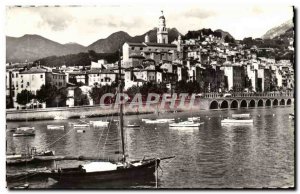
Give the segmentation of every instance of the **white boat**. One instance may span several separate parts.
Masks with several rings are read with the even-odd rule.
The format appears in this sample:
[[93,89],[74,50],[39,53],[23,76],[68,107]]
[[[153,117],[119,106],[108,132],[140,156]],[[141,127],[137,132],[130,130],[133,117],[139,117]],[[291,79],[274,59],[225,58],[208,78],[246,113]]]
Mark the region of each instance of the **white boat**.
[[189,116],[188,121],[195,121],[200,120],[200,117],[190,117]]
[[109,124],[109,122],[107,121],[90,121],[90,124],[94,127],[107,127]]
[[24,131],[35,130],[35,128],[33,127],[18,127],[17,130]]
[[33,127],[18,127],[16,131],[13,133],[13,137],[26,136],[35,136],[35,128]]
[[253,124],[253,119],[223,119],[221,122],[221,124]]
[[250,118],[250,114],[232,114],[232,118]]
[[253,119],[250,118],[250,114],[232,114],[232,118],[227,118],[222,120],[221,123],[222,125],[229,124],[239,124],[237,125],[246,124],[253,124]]
[[91,126],[88,124],[73,124],[73,127],[76,128],[85,128]]
[[133,124],[129,124],[124,127],[129,128],[139,128],[141,126],[139,125]]
[[85,133],[85,130],[83,129],[77,129],[77,131],[76,129],[77,133]]
[[62,125],[47,125],[47,129],[51,130],[49,129],[54,130],[63,130],[64,128],[64,126]]
[[153,120],[149,119],[143,119],[141,120],[148,124],[163,123],[170,123],[175,122],[175,119],[157,119]]
[[204,124],[204,122],[198,122],[184,121],[185,122],[173,123],[169,124],[170,127],[198,127],[202,124]]

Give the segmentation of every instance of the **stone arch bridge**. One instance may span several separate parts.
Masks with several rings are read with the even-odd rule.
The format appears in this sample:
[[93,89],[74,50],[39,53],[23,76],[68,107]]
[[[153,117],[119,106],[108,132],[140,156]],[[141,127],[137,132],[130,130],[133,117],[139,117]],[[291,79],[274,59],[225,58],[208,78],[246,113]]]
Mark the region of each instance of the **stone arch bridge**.
[[269,92],[271,93],[262,93],[250,94],[246,93],[234,94],[232,96],[228,97],[222,97],[218,94],[205,94],[205,96],[204,96],[208,101],[208,105],[209,109],[233,109],[246,108],[267,107],[288,106],[290,106],[294,104],[294,98],[293,93],[289,92],[290,93]]

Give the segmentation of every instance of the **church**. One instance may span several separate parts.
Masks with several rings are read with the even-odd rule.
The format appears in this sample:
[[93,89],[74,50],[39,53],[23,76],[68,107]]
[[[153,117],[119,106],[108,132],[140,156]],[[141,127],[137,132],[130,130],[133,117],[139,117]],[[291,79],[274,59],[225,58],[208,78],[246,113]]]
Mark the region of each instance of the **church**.
[[168,40],[168,30],[166,27],[166,20],[164,16],[163,11],[159,19],[157,31],[157,42],[151,42],[147,33],[144,42],[140,43],[135,43],[125,42],[122,47],[123,53],[123,61],[122,66],[125,68],[138,66],[138,65],[142,64],[143,60],[153,60],[156,65],[165,63],[166,62],[170,63],[180,58],[182,49],[182,44],[181,37],[179,34],[176,44],[170,44]]

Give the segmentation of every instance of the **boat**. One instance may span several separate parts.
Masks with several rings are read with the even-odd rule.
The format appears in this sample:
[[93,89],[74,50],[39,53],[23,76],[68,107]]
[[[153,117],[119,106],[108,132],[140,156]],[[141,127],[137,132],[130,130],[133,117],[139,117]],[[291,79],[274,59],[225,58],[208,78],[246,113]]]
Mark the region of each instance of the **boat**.
[[200,120],[200,117],[190,117],[189,116],[188,121],[195,121]]
[[76,128],[85,128],[91,126],[88,124],[73,124],[73,127]]
[[35,128],[33,127],[18,127],[16,131],[13,133],[13,137],[26,136],[35,136]]
[[175,119],[152,119],[154,120],[150,119],[143,119],[141,120],[148,124],[164,123],[170,123],[175,122]]
[[15,190],[24,189],[28,189],[29,188],[29,184],[25,183],[27,184],[23,184],[11,187],[10,189],[17,189]]
[[38,152],[37,151],[35,147],[34,147],[29,151],[28,149],[28,153],[24,154],[14,154],[16,153],[6,155],[6,164],[9,165],[13,165],[24,164],[24,163],[28,164],[32,162],[36,162],[36,157],[40,157],[40,156],[44,157],[53,156],[55,155],[55,151],[49,150]]
[[85,130],[83,129],[77,129],[76,132],[79,133],[85,133]]
[[141,125],[132,124],[128,124],[125,126],[123,127],[130,128],[139,128],[140,126]]
[[[76,182],[89,182],[113,181],[119,179],[133,180],[138,180],[142,177],[152,176],[159,166],[161,160],[170,158],[174,158],[172,157],[159,158],[141,159],[142,160],[129,161],[128,157],[125,152],[124,128],[123,111],[123,105],[122,102],[119,106],[119,123],[118,127],[120,132],[121,146],[121,159],[116,162],[97,161],[91,162],[86,163],[73,168],[59,168],[53,169],[49,171],[45,171],[42,175],[55,180],[59,182],[65,182],[69,183]],[[121,93],[123,92],[123,81],[120,79],[119,81],[118,92]],[[119,74],[121,78],[121,64],[119,60]]]
[[50,130],[50,129],[53,130],[63,130],[64,128],[64,126],[62,125],[47,125],[47,129]]
[[90,121],[90,124],[94,127],[108,127],[109,123],[108,121]]
[[222,120],[221,121],[221,125],[230,124],[239,124],[237,125],[246,124],[253,124],[253,119],[250,118],[250,114],[232,114],[232,118],[226,118]]
[[232,114],[232,118],[250,118],[250,114]]
[[205,123],[203,122],[196,122],[186,121],[182,121],[184,122],[174,123],[169,124],[170,127],[179,127],[183,128],[188,127],[198,127],[203,124]]

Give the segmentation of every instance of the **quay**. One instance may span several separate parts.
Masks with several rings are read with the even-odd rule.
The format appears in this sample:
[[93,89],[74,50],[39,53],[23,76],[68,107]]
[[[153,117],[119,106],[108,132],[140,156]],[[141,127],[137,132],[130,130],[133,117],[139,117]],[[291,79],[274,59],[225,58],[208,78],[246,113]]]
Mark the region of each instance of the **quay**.
[[[138,107],[140,106],[133,107],[126,104],[123,112],[128,115],[133,114],[146,114],[160,112],[160,113],[178,111],[178,112],[208,110],[212,109],[217,110],[229,109],[250,108],[272,107],[283,106],[290,106],[294,104],[294,93],[290,92],[281,93],[277,92],[270,92],[268,93],[257,93],[253,94],[247,93],[234,93],[229,97],[225,97],[218,93],[206,93],[200,98],[195,99],[193,106],[190,106],[188,100],[185,101],[186,106],[178,107],[176,102],[173,108],[170,107],[170,102],[166,103],[163,109],[159,107],[159,103],[148,106]],[[63,119],[93,117],[98,117],[110,115],[118,115],[118,106],[108,108],[102,105],[96,105],[92,106],[61,107],[51,108],[44,108],[21,110],[6,110],[6,121],[18,121],[49,120],[53,120],[57,118]]]

